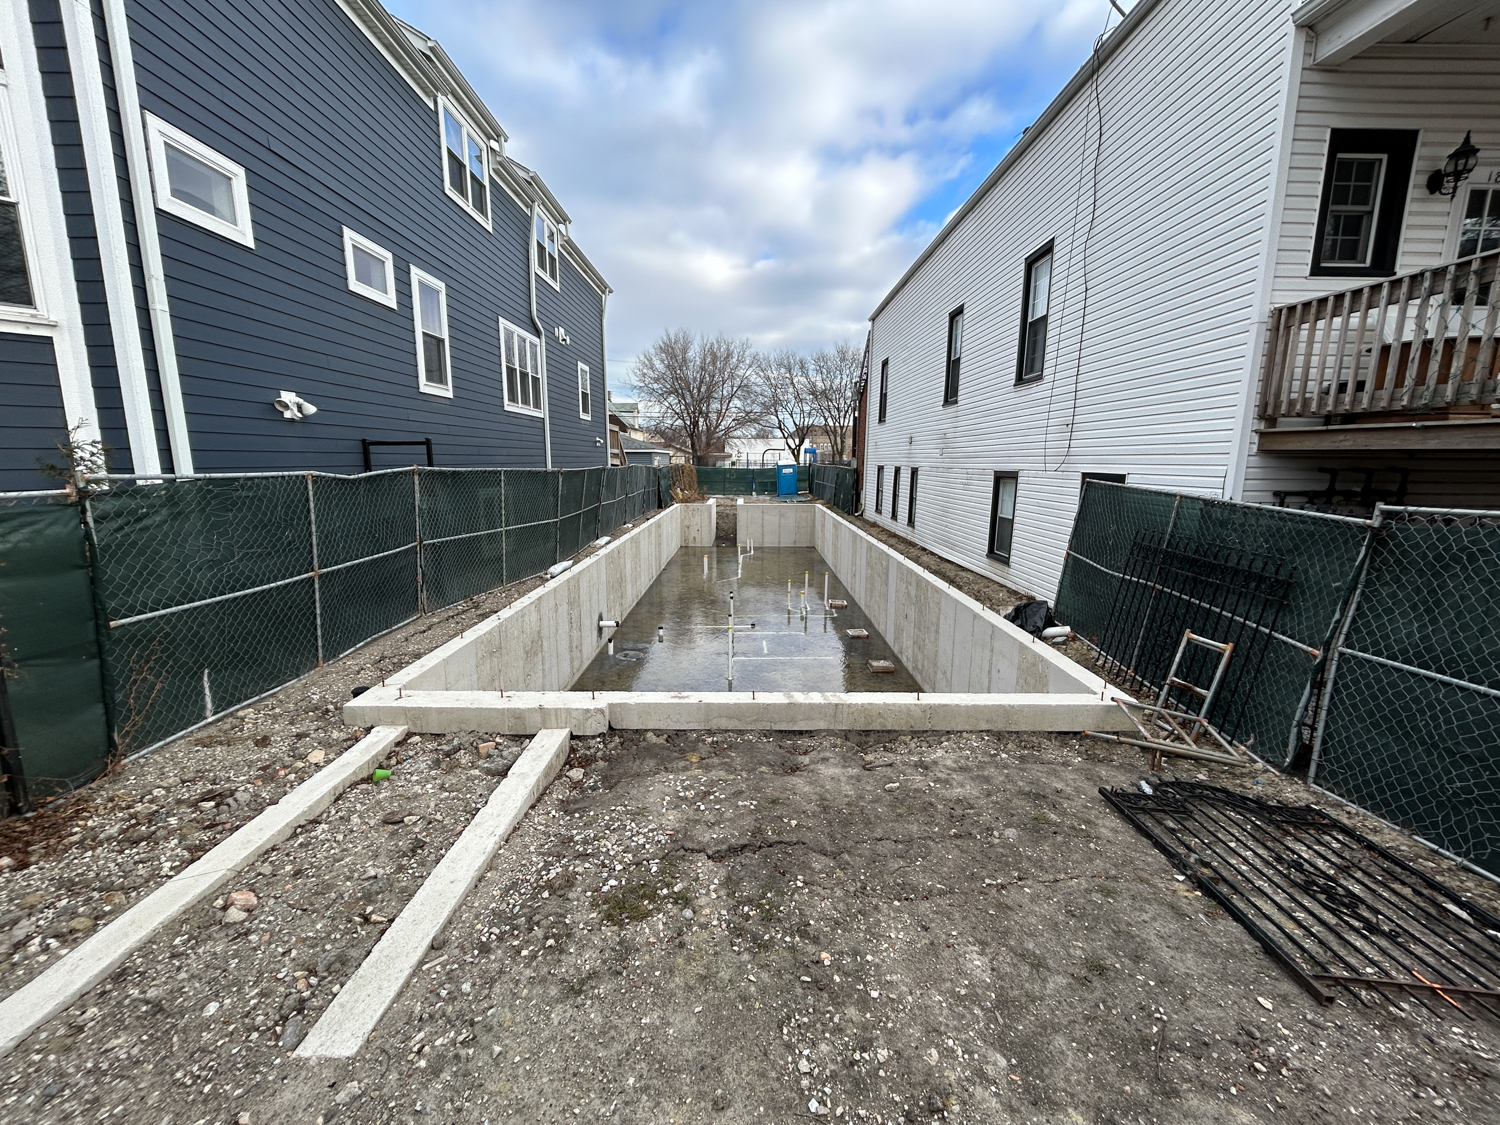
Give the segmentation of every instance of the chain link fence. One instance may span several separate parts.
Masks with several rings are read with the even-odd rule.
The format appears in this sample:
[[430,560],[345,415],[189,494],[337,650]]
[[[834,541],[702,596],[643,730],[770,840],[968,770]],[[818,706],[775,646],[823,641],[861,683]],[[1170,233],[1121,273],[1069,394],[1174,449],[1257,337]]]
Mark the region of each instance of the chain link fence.
[[848,514],[854,514],[858,504],[857,471],[851,467],[831,465],[815,465],[811,467],[809,490],[813,496]]
[[[1241,691],[1214,719],[1263,759],[1284,767],[1307,765],[1308,779],[1340,798],[1415,832],[1424,841],[1492,873],[1500,874],[1500,603],[1500,513],[1378,506],[1369,520],[1207,498],[1090,480],[1075,520],[1057,598],[1057,612],[1128,685],[1155,696],[1168,663],[1151,655],[1174,651],[1185,627],[1216,640],[1235,640]],[[1280,611],[1267,613],[1268,576],[1290,580],[1274,589]]]
[[632,466],[612,469],[545,470],[404,468],[350,477],[310,473],[180,479],[161,483],[139,478],[97,478],[86,504],[97,603],[103,623],[105,681],[113,704],[115,744],[124,753],[145,748],[261,695],[417,616],[542,572],[619,526],[671,501],[664,469]]
[[1500,513],[1383,506],[1377,509],[1371,548],[1328,659],[1320,696],[1306,708],[1314,730],[1308,778],[1336,795],[1416,832],[1424,841],[1500,875],[1500,586]]
[[[759,467],[718,467],[700,466],[695,469],[700,495],[712,496],[777,495],[777,466]],[[812,468],[806,465],[799,465],[797,469],[797,485],[799,493],[808,491]]]

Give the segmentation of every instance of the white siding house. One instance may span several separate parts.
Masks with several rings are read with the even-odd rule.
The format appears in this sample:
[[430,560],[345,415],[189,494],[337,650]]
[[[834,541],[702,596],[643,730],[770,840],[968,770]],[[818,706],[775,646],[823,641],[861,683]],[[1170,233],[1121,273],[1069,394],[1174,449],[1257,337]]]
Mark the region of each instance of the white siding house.
[[[1270,410],[1261,392],[1269,338],[1290,320],[1276,306],[1355,289],[1351,310],[1379,304],[1363,287],[1453,260],[1468,192],[1500,178],[1500,5],[1432,0],[1323,0],[1297,8],[1288,0],[1141,0],[884,299],[871,319],[869,412],[862,480],[865,514],[953,560],[1028,592],[1053,596],[1084,477],[1091,475],[1272,503],[1275,490],[1316,493],[1337,466],[1345,493],[1367,468],[1378,486],[1404,478],[1410,503],[1500,504],[1500,424],[1487,409],[1493,379],[1445,412],[1426,407],[1421,428],[1376,403],[1313,401],[1318,410]],[[1388,173],[1369,222],[1364,266],[1319,271],[1313,256],[1328,208],[1325,178],[1351,144],[1389,143],[1391,154],[1337,167]],[[1280,362],[1298,376],[1303,358],[1346,365],[1363,340],[1366,365],[1390,350],[1392,316],[1379,333],[1327,332]],[[1427,194],[1426,180],[1471,129],[1481,164],[1455,195]],[[1462,279],[1447,292],[1462,305]]]

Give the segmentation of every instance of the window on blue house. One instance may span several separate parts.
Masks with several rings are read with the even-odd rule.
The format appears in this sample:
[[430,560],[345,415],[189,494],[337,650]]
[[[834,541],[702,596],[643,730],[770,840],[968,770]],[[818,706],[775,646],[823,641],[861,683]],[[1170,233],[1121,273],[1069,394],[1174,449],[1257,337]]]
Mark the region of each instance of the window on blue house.
[[589,366],[579,363],[578,368],[579,411],[581,418],[587,420],[591,418],[591,389],[590,382],[591,378]]
[[506,409],[537,415],[543,413],[542,376],[539,339],[502,320],[498,322],[501,336],[505,405]]
[[443,136],[445,188],[448,194],[467,208],[483,223],[489,224],[489,206],[487,148],[484,138],[444,103],[441,110]]
[[449,341],[449,327],[446,308],[446,285],[413,266],[411,276],[420,388],[423,392],[452,397],[451,364]]
[[347,282],[349,289],[355,293],[395,309],[397,305],[394,276],[394,259],[392,253],[347,227],[343,227]]
[[535,223],[535,238],[536,268],[554,287],[560,287],[558,249],[559,243],[557,226],[538,212]]
[[25,249],[22,238],[19,200],[15,185],[7,174],[4,151],[0,149],[0,304],[34,308],[34,299],[28,272]]
[[145,120],[153,185],[158,209],[252,249],[255,245],[248,193],[247,176],[244,167],[163,120],[147,113]]

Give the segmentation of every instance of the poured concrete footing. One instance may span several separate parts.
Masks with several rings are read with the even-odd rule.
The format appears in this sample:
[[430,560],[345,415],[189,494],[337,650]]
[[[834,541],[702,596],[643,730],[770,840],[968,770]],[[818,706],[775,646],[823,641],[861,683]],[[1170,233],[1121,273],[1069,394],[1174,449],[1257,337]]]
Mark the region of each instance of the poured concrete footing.
[[725,729],[781,731],[842,730],[992,730],[1067,731],[1128,729],[1128,720],[1115,704],[1113,691],[1099,695],[1018,693],[929,693],[603,692],[486,692],[404,691],[376,688],[345,706],[346,722],[400,724],[422,733],[492,732],[516,735],[563,727],[580,736],[597,735],[609,729]]

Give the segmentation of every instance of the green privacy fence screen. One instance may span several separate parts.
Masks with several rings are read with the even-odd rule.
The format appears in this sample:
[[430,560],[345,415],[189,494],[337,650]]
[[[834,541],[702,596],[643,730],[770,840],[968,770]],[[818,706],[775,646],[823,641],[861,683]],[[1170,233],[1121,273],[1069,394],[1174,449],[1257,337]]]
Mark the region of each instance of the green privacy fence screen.
[[[1186,553],[1230,546],[1285,560],[1294,576],[1282,611],[1260,651],[1262,662],[1233,735],[1278,765],[1306,764],[1309,780],[1349,802],[1417,833],[1423,840],[1500,875],[1500,584],[1500,513],[1377,506],[1371,521],[1090,481],[1079,505],[1057,598],[1057,615],[1090,642],[1134,635],[1110,620],[1121,584],[1142,579],[1126,571],[1131,548],[1146,536]],[[1170,618],[1160,606],[1183,595],[1159,578],[1146,598],[1134,598],[1140,632]],[[1233,597],[1200,609],[1199,621],[1223,623],[1223,637],[1237,625]],[[1128,663],[1129,652],[1110,652],[1109,657]]]
[[415,616],[545,571],[600,536],[670,501],[663,468],[631,466],[574,470],[404,468],[346,478],[313,473],[183,479],[162,484],[113,477],[88,499],[97,596],[103,622],[105,681],[113,704],[117,748],[128,753],[155,743],[277,687]]
[[853,514],[857,505],[857,471],[851,467],[830,465],[816,465],[811,467],[810,478],[810,491],[812,495],[849,514]]
[[[700,493],[707,496],[777,495],[777,468],[773,466],[755,468],[727,467],[700,467],[695,468]],[[798,492],[809,491],[810,466],[800,465],[797,470]]]
[[27,796],[33,802],[70,789],[96,776],[109,761],[109,735],[93,600],[81,513],[77,504],[53,499],[0,503],[0,662],[4,669],[4,698],[0,700],[0,740],[8,741],[7,728],[13,725],[18,759],[0,764],[7,775],[0,810],[23,811]]

